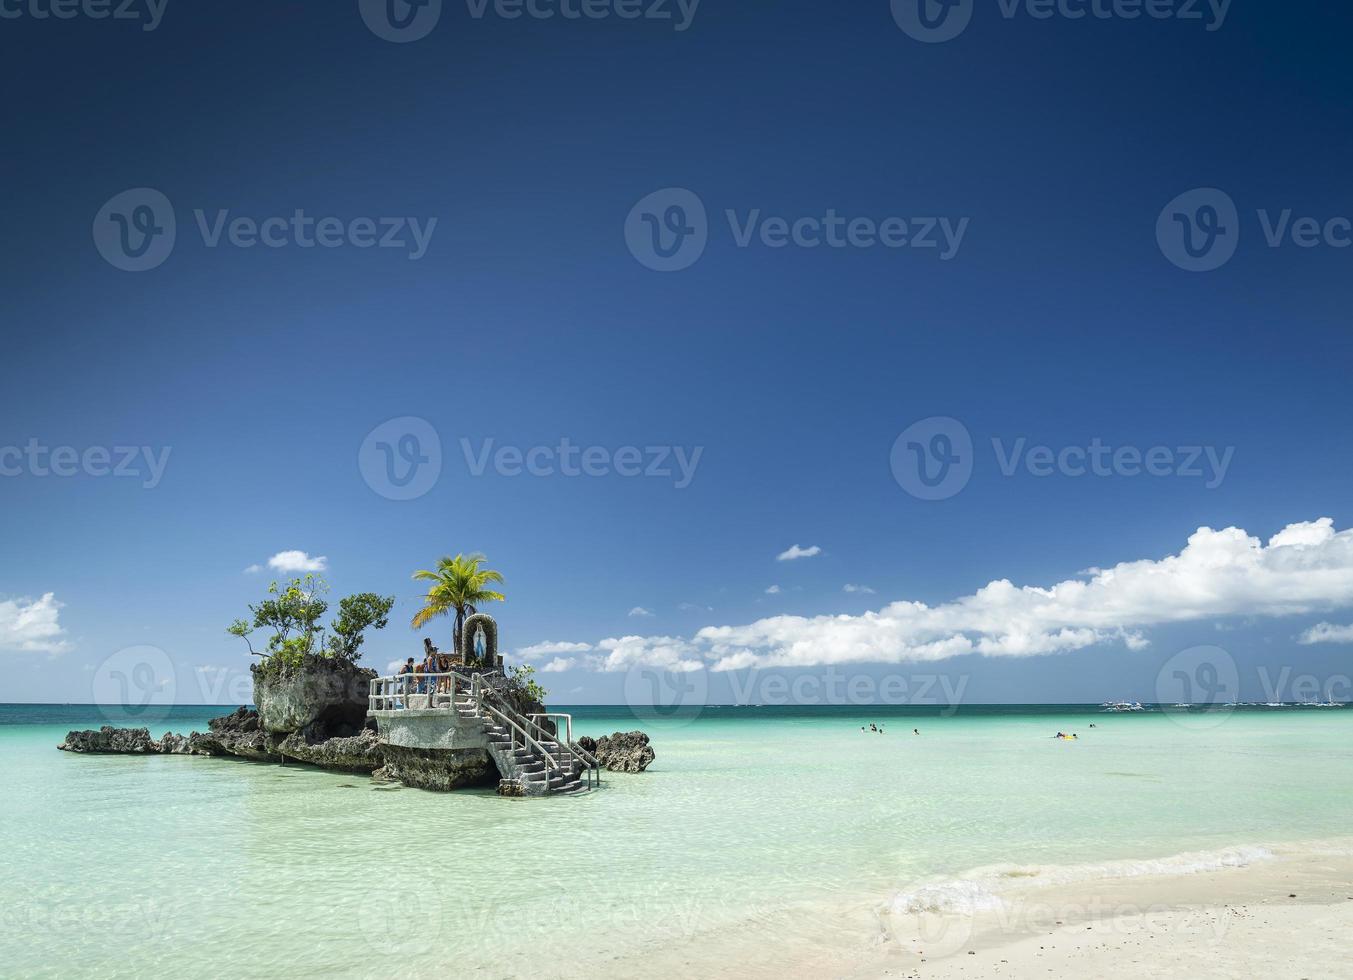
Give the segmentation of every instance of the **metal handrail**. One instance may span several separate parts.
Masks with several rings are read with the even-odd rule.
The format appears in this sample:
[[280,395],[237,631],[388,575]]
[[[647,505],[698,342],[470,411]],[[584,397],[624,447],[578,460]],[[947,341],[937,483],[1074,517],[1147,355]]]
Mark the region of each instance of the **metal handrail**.
[[539,718],[549,719],[564,719],[567,739],[572,743],[572,718],[570,714],[557,712],[544,712],[531,714],[524,716],[533,722]]
[[[454,671],[430,673],[404,673],[371,679],[368,697],[368,710],[421,710],[453,709],[457,688],[467,683],[468,679]],[[418,709],[411,709],[408,703],[411,698],[428,698],[426,707]],[[448,678],[451,682],[449,689],[439,690],[440,682]],[[437,697],[447,697],[447,701],[439,706],[436,702]],[[428,689],[420,691],[418,687],[425,685]]]
[[[471,695],[482,709],[489,711],[510,724],[519,731],[545,755],[552,768],[558,771],[563,771],[544,748],[520,725],[492,706],[485,703],[484,688],[501,699],[499,692],[491,686],[483,684],[481,675],[477,673],[472,678]],[[587,773],[588,785],[591,789],[594,773],[598,786],[601,780],[599,762],[582,748],[572,744],[570,740],[561,740],[557,733],[553,736],[554,741],[579,761]],[[502,704],[504,709],[523,723],[533,728],[545,738],[551,737],[533,718],[540,715],[528,717],[522,715],[508,705]],[[559,715],[568,719],[571,736],[571,716]]]
[[[527,746],[535,749],[543,758],[548,768],[557,771],[562,771],[562,767],[557,763],[552,755],[535,739],[523,728],[508,716],[492,706],[485,704],[481,701],[480,708],[496,716],[521,734]],[[515,748],[515,737],[512,742]]]
[[560,718],[565,719],[566,741],[572,753],[580,759],[586,766],[590,766],[600,770],[600,764],[594,755],[575,743],[572,734],[572,718],[571,714],[559,712],[544,712],[526,716],[539,730],[544,731],[543,727],[533,720],[540,718]]

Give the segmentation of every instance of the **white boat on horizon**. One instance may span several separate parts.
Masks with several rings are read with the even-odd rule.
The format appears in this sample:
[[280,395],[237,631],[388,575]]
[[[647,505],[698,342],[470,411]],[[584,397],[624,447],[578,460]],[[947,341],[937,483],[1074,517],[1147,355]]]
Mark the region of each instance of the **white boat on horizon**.
[[1148,710],[1139,702],[1123,702],[1104,703],[1102,706],[1106,712],[1142,712]]

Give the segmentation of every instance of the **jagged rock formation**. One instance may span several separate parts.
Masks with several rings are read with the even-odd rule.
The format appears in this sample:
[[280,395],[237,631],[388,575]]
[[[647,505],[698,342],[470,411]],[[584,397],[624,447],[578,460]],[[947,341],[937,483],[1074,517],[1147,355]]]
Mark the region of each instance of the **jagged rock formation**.
[[[300,667],[279,673],[255,669],[255,708],[241,707],[228,715],[209,720],[207,732],[170,733],[155,742],[147,729],[118,729],[106,726],[99,731],[71,731],[59,748],[78,753],[160,754],[229,757],[276,763],[299,762],[337,771],[369,774],[381,781],[398,781],[407,786],[442,791],[470,786],[497,787],[509,796],[522,786],[518,773],[501,772],[488,748],[417,748],[380,742],[374,721],[366,722],[367,694],[373,673],[343,661],[311,657]],[[596,742],[584,737],[578,743],[595,754],[606,769],[621,772],[642,772],[655,758],[646,734],[638,731],[611,735]],[[494,684],[506,701],[523,714],[543,712],[544,708],[506,685]]]
[[337,771],[373,774],[420,788],[446,790],[467,786],[492,786],[499,775],[485,750],[459,751],[403,748],[379,744],[376,731],[366,723],[367,694],[373,673],[346,662],[312,657],[302,667],[277,674],[255,669],[254,708],[240,707],[229,715],[209,720],[207,732],[169,733],[156,742],[146,729],[104,729],[69,733],[60,749],[80,753],[161,754],[231,757],[274,763],[299,762]]
[[387,781],[398,781],[407,786],[442,791],[471,786],[494,786],[500,774],[486,751],[477,749],[469,750],[447,750],[412,748],[386,744],[378,747],[385,764],[373,774],[375,778]]
[[[595,748],[591,750],[602,767],[613,772],[639,773],[644,771],[654,760],[655,754],[649,743],[649,736],[638,730],[625,733],[617,732],[609,736],[605,736],[595,741]],[[584,740],[580,739],[579,744],[587,748]]]
[[365,729],[356,736],[336,737],[309,743],[300,732],[296,732],[279,741],[270,741],[272,749],[286,760],[296,760],[329,769],[362,773],[372,773],[383,765],[382,747],[378,744],[375,730]]
[[242,707],[231,714],[210,720],[207,733],[194,732],[187,736],[187,754],[236,756],[259,761],[282,761],[280,755],[273,751],[270,741],[261,729],[259,711]]
[[70,731],[63,743],[58,746],[61,750],[80,753],[150,754],[160,751],[158,743],[151,739],[148,729],[120,729],[104,725],[100,730]]
[[163,754],[191,754],[191,738],[171,732],[163,736],[158,743],[159,751]]
[[294,732],[305,731],[308,739],[319,740],[326,737],[355,735],[364,727],[368,704],[370,681],[377,676],[375,671],[360,667],[350,661],[310,655],[297,667],[278,667],[256,664],[251,668],[254,684],[254,700],[262,729],[269,734],[289,735]]

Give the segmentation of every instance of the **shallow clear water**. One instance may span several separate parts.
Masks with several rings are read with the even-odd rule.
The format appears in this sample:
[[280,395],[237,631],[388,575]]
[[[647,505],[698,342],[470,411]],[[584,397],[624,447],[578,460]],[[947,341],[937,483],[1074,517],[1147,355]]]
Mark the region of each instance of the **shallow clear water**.
[[[697,943],[711,931],[752,928],[748,941],[792,940],[799,916],[849,903],[884,902],[915,883],[993,864],[1070,865],[1257,844],[1268,845],[1346,835],[1353,803],[1353,710],[1240,711],[1225,718],[1100,714],[1094,709],[964,709],[952,718],[894,708],[710,708],[696,717],[636,720],[625,708],[575,708],[575,735],[644,728],[652,737],[658,760],[646,774],[608,776],[602,791],[582,797],[522,801],[476,791],[446,795],[377,786],[364,777],[222,759],[70,755],[54,749],[67,730],[108,723],[94,707],[0,706],[0,758],[7,783],[0,797],[0,893],[6,896],[0,954],[7,975],[378,976],[457,973],[506,976],[537,970],[556,976],[560,948],[579,975],[602,973],[617,935],[628,947]],[[151,734],[199,728],[225,708],[180,708]],[[1057,730],[1079,732],[1076,743],[1053,740]],[[885,734],[860,733],[869,722],[884,722]]]

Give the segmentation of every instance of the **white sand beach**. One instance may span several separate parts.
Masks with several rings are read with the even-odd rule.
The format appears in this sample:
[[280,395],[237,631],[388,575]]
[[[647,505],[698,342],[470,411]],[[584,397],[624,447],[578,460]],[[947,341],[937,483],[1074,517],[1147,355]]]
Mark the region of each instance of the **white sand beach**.
[[875,962],[842,976],[928,978],[1023,977],[1132,978],[1353,977],[1353,858],[1345,853],[1277,853],[1273,859],[1243,867],[1193,874],[1100,881],[1072,888],[1031,889],[1008,908],[971,919],[971,936],[950,950],[967,928],[954,919],[953,933],[936,932],[937,948],[927,951],[914,945],[920,937],[895,937]]
[[1205,872],[1087,880],[1073,886],[1023,884],[999,906],[974,915],[953,913],[905,915],[865,907],[747,922],[743,930],[696,937],[673,937],[678,941],[616,955],[606,976],[677,975],[746,979],[790,976],[847,980],[982,978],[1154,978],[1353,977],[1353,852],[1335,846],[1297,850],[1274,848],[1269,856],[1249,865]]

